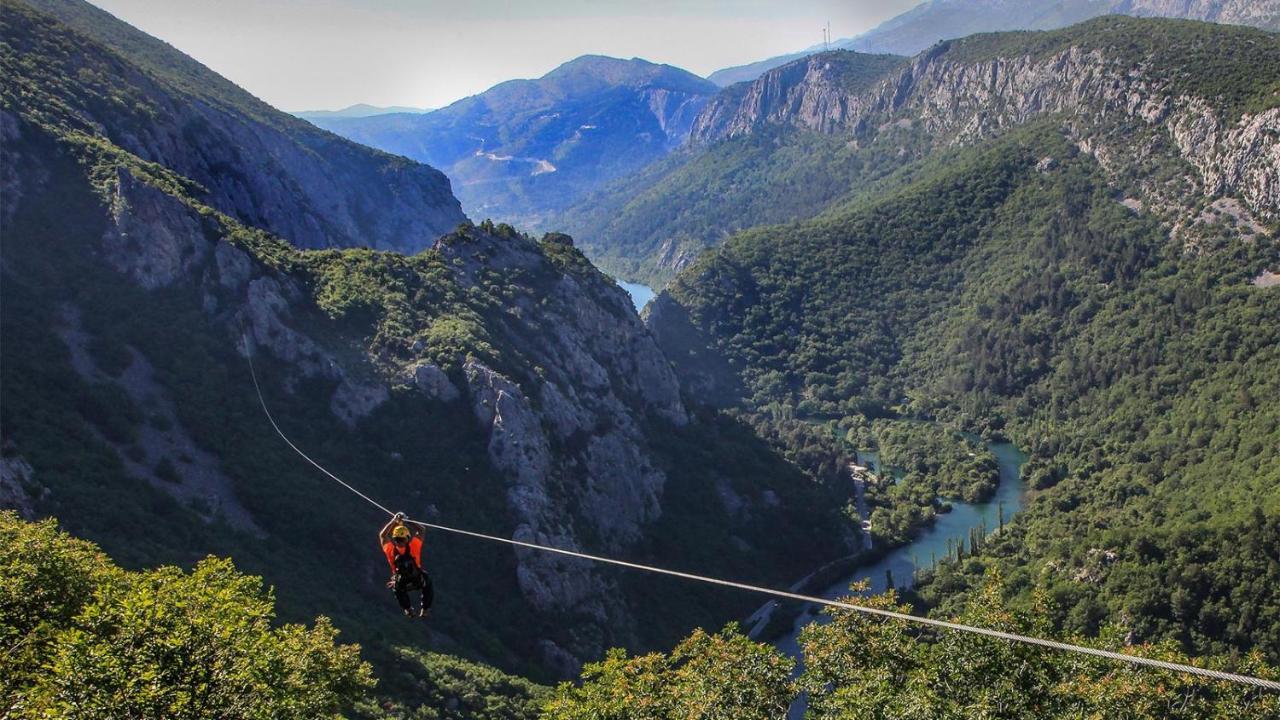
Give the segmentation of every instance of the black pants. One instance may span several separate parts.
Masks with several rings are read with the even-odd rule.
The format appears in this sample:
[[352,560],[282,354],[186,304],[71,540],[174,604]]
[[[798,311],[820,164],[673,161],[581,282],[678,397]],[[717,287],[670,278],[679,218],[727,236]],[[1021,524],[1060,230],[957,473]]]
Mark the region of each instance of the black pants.
[[410,591],[421,590],[421,608],[425,610],[431,607],[433,600],[433,586],[430,578],[425,571],[420,571],[411,575],[397,574],[394,586],[394,593],[401,608],[408,611],[411,607],[410,596]]

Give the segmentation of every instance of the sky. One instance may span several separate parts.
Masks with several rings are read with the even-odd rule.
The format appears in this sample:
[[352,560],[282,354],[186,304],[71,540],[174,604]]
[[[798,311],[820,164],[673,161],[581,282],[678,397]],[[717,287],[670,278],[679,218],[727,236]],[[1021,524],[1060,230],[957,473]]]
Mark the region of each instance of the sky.
[[286,110],[335,109],[358,103],[438,108],[508,79],[537,77],[582,54],[599,54],[672,64],[703,76],[720,69],[822,44],[822,27],[830,21],[833,38],[852,37],[917,4],[920,0],[629,0],[365,0],[90,0],[95,4],[147,33],[163,39],[274,106]]

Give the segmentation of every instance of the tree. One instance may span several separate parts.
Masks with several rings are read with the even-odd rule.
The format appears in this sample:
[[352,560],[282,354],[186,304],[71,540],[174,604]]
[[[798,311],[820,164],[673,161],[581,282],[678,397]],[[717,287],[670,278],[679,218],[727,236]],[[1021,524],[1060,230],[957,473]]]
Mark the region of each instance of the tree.
[[666,656],[655,653],[627,659],[623,650],[612,650],[604,661],[585,666],[581,688],[569,683],[562,684],[547,707],[547,720],[651,720],[655,718],[683,718],[702,720],[772,720],[784,716],[795,694],[790,678],[794,662],[770,646],[750,641],[731,624],[714,636],[698,629]]
[[92,719],[149,718],[307,719],[332,716],[373,685],[370,667],[359,658],[359,646],[335,644],[337,630],[322,616],[310,629],[296,624],[273,628],[274,600],[258,578],[240,574],[229,560],[208,558],[188,573],[170,566],[133,574],[114,568],[94,546],[58,532],[54,520],[28,525],[11,513],[0,515],[4,583],[0,592],[0,636],[36,648],[6,661],[5,707],[14,718],[70,717]]

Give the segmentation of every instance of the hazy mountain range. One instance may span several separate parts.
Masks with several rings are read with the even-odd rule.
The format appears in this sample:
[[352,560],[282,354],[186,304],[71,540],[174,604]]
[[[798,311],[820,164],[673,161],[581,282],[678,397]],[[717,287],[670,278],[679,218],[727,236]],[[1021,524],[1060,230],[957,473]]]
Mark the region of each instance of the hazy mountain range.
[[[912,55],[941,40],[985,32],[1016,30],[1052,30],[1106,14],[1191,19],[1280,30],[1280,1],[1274,0],[928,0],[858,36],[833,42],[830,49],[849,49],[862,52]],[[707,78],[721,87],[754,79],[765,71],[822,50],[820,45],[802,51],[714,72]]]
[[321,110],[295,111],[290,113],[298,117],[309,120],[316,120],[332,118],[359,118],[398,113],[420,114],[430,112],[433,108],[423,108],[404,106],[391,106],[381,107],[360,103],[336,110]]
[[509,81],[430,113],[419,115],[394,114],[362,118],[311,118],[314,123],[351,139],[442,168],[452,180],[455,192],[471,215],[535,225],[549,211],[561,208],[602,183],[636,170],[682,144],[700,108],[717,91],[716,85],[683,70],[638,59],[625,60],[587,55],[565,64],[538,79]]

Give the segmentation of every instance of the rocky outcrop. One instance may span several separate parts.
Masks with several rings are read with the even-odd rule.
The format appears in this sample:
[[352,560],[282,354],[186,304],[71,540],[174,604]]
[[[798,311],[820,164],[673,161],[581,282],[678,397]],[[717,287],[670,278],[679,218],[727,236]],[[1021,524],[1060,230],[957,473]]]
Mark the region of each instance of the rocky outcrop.
[[31,491],[38,487],[34,479],[34,472],[30,464],[20,456],[0,456],[0,509],[13,510],[24,519],[31,520],[36,519],[35,501]]
[[1240,197],[1248,207],[1264,217],[1273,218],[1280,214],[1280,108],[1274,108],[1255,115],[1246,115],[1233,125],[1225,125],[1202,99],[1183,97],[1176,102],[1179,107],[1166,124],[1170,133],[1183,157],[1193,164],[1199,172],[1205,196],[1232,195]]
[[422,362],[411,365],[407,370],[407,378],[411,384],[430,398],[439,400],[443,402],[452,402],[460,397],[460,392],[450,379],[445,371],[435,364],[428,362]]
[[[507,503],[517,522],[513,538],[564,548],[579,548],[583,531],[589,534],[597,551],[622,552],[642,537],[644,525],[660,517],[665,475],[655,466],[645,429],[652,419],[677,426],[689,422],[673,370],[633,309],[624,291],[593,269],[583,275],[556,270],[534,242],[519,236],[500,237],[475,234],[468,237],[447,237],[436,248],[450,263],[460,284],[474,288],[494,269],[555,278],[539,289],[522,287],[510,303],[510,313],[501,326],[501,343],[527,358],[524,367],[502,372],[474,359],[465,364],[466,390],[476,421],[487,434],[489,460],[509,479]],[[517,554],[519,587],[535,606],[546,610],[568,611],[599,619],[622,615],[594,568],[562,557],[520,550]],[[596,648],[574,647],[574,653],[593,652]]]
[[768,71],[745,87],[722,92],[697,118],[691,131],[690,142],[696,145],[747,134],[765,126],[783,124],[820,132],[833,132],[845,127],[849,118],[864,113],[866,100],[863,94],[869,79],[887,72],[900,62],[895,57],[863,55],[846,50],[812,55]]
[[[822,73],[821,54],[767,72],[727,107],[713,102],[696,121],[693,137],[702,143],[749,132],[770,125],[789,125],[822,132],[852,134],[859,143],[872,143],[882,134],[910,126],[933,147],[974,143],[1046,116],[1062,116],[1065,129],[1106,166],[1133,166],[1156,147],[1133,135],[1143,130],[1167,136],[1180,158],[1198,171],[1193,191],[1207,197],[1238,197],[1253,215],[1268,221],[1280,216],[1280,109],[1224,118],[1221,104],[1178,89],[1178,68],[1156,67],[1103,43],[1070,43],[1069,29],[1056,36],[1063,48],[1056,51],[1020,51],[1015,43],[988,52],[981,37],[939,44],[860,92],[841,92],[841,72]],[[1163,26],[1122,18],[1108,18],[1089,24],[1098,33],[1113,24],[1126,32],[1160,32]],[[1238,30],[1231,42],[1276,43],[1275,35]],[[1152,206],[1167,206],[1176,200],[1158,197]],[[1188,210],[1173,209],[1172,216]]]
[[643,99],[665,136],[667,145],[672,148],[679,146],[687,140],[694,122],[709,100],[709,96],[704,94],[690,94],[666,88],[647,88],[642,94]]
[[[144,34],[86,3],[31,1],[35,14],[5,7],[12,51],[42,59],[47,66],[36,72],[69,78],[97,77],[97,85],[65,93],[55,101],[38,97],[27,99],[66,126],[109,141],[144,160],[158,164],[198,184],[198,199],[247,225],[265,229],[303,247],[369,247],[417,252],[466,219],[445,175],[430,167],[360,146],[272,108],[166,44]],[[44,43],[53,38],[77,50],[74,58],[46,54]],[[37,89],[50,84],[41,78],[19,78]],[[129,99],[116,102],[97,102],[99,95]]]
[[128,169],[118,168],[111,208],[112,222],[104,236],[102,245],[105,257],[117,270],[131,277],[142,287],[152,289],[169,285],[205,259],[211,248],[203,236],[199,218],[190,208],[154,187],[138,180]]

